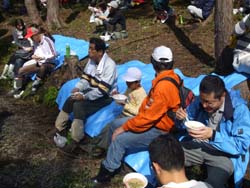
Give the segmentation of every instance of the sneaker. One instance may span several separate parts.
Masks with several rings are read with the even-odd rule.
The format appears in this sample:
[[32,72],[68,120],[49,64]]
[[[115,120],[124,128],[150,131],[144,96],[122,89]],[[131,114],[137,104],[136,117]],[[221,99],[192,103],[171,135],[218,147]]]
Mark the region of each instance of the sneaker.
[[41,84],[41,80],[35,80],[32,84],[32,90],[31,88],[32,92],[36,92],[38,88]]
[[7,95],[8,96],[12,97],[13,96],[16,94],[17,94],[21,91],[18,89],[13,88],[13,89],[8,92]]
[[15,100],[16,99],[20,99],[24,93],[24,90],[21,90],[19,93],[15,94],[14,95]]
[[7,77],[3,75],[2,76],[1,74],[0,79],[7,79]]
[[78,144],[76,141],[72,140],[71,143],[66,143],[66,145],[64,147],[60,148],[61,151],[65,153],[72,154],[75,150],[77,148]]
[[110,40],[111,39],[111,35],[107,34],[105,35],[101,35],[100,38],[104,41],[106,42]]

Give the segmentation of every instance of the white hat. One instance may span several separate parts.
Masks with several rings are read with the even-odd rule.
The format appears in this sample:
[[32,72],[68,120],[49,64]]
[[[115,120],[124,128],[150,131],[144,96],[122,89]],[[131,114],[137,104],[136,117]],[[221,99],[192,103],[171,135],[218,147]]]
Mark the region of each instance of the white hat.
[[153,52],[152,55],[153,59],[158,62],[163,63],[167,63],[172,61],[173,59],[173,55],[171,49],[165,46],[158,46],[160,47],[156,47]]
[[118,3],[116,1],[112,1],[107,4],[107,5],[116,9],[118,8]]
[[142,75],[141,71],[137,68],[135,67],[132,67],[128,68],[125,74],[122,78],[126,81],[129,82],[140,81],[142,76]]

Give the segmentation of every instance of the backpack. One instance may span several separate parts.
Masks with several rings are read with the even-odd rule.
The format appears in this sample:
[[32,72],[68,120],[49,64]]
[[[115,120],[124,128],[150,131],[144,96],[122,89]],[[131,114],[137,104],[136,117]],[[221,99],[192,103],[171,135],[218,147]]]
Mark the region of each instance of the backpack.
[[[163,80],[167,80],[174,84],[178,89],[179,90],[180,102],[180,108],[181,106],[184,110],[195,98],[195,96],[193,92],[189,89],[184,86],[183,81],[178,75],[180,82],[180,84],[174,79],[170,77],[165,77],[159,80],[158,82],[162,81]],[[171,109],[167,111],[167,115],[173,120],[175,120],[175,112]]]

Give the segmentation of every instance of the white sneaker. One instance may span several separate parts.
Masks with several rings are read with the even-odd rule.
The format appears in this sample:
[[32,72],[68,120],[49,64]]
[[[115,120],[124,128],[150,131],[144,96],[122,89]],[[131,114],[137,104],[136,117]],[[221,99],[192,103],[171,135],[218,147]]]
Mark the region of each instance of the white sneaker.
[[7,77],[3,75],[2,76],[1,74],[0,79],[5,79],[3,80],[7,79]]
[[106,42],[110,40],[111,39],[111,35],[107,34],[105,35],[101,35],[100,38],[104,41]]
[[233,14],[236,15],[239,11],[239,9],[233,9]]
[[14,95],[15,100],[16,99],[20,99],[23,94],[24,94],[24,90],[21,90],[20,93]]

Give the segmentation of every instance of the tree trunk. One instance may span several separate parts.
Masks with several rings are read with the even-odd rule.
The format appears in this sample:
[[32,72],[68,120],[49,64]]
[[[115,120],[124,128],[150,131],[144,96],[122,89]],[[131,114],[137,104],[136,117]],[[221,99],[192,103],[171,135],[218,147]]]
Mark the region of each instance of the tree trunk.
[[249,79],[247,80],[242,82],[233,87],[234,90],[240,90],[242,98],[246,100],[249,107],[250,103],[250,81]]
[[61,28],[62,26],[62,21],[60,20],[59,13],[59,1],[57,0],[51,0],[47,1],[47,25],[50,30],[52,29]]
[[29,16],[33,24],[38,24],[38,25],[42,24],[42,20],[39,14],[39,12],[36,6],[36,1],[34,0],[25,0],[25,5]]
[[214,2],[216,2],[215,11],[215,56],[216,60],[218,60],[223,50],[228,44],[230,36],[233,30],[233,20],[232,15],[233,5],[233,1],[231,0],[218,0]]
[[63,84],[69,80],[76,78],[81,76],[82,72],[80,67],[79,69],[79,61],[78,56],[74,55],[70,55],[69,57],[64,57],[64,63],[62,67],[54,73],[50,79],[51,79],[50,83],[58,88],[60,88]]

